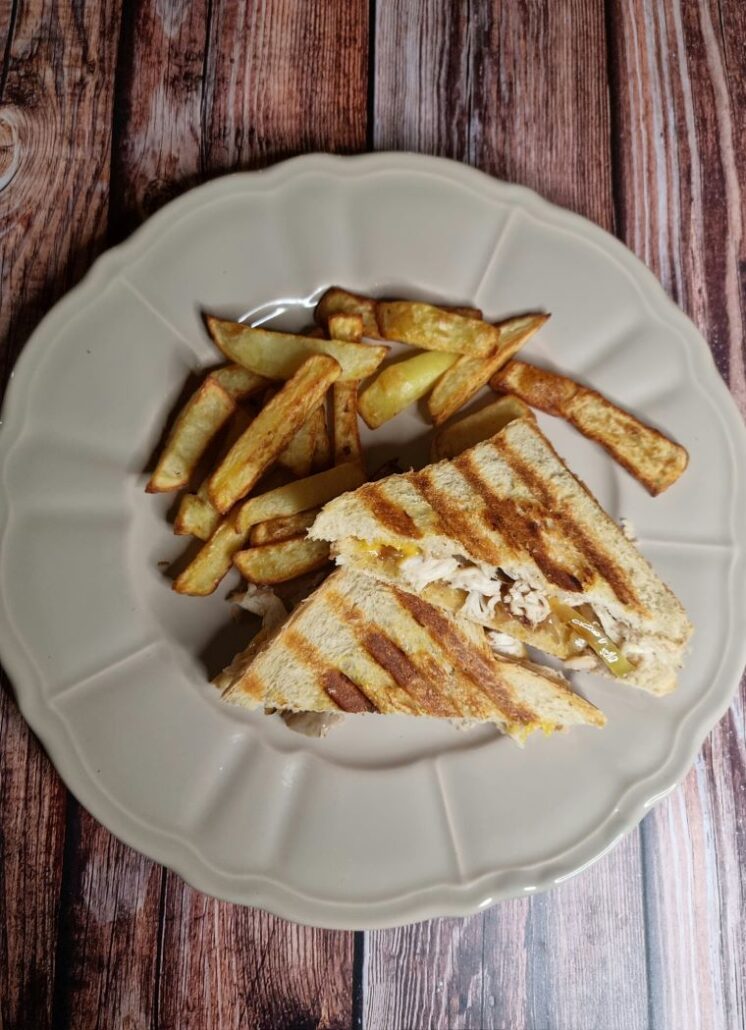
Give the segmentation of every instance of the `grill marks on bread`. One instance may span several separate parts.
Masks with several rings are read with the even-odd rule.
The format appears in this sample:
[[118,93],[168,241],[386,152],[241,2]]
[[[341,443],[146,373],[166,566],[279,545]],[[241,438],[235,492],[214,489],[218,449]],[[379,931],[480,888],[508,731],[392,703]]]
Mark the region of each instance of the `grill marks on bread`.
[[359,496],[362,501],[368,508],[376,520],[387,529],[400,536],[415,539],[421,538],[422,534],[416,523],[405,510],[385,496],[382,490],[374,485],[369,489],[361,488]]
[[461,669],[474,686],[495,702],[510,721],[518,723],[528,723],[536,719],[536,713],[528,707],[517,705],[512,699],[510,689],[501,681],[499,665],[485,655],[483,651],[456,630],[450,621],[435,608],[424,602],[418,596],[393,588],[399,603],[431,636],[449,656],[455,666]]
[[560,493],[551,488],[552,480],[542,478],[503,441],[500,445],[494,445],[500,456],[529,487],[544,511],[551,511],[553,520],[559,532],[572,541],[591,567],[606,580],[618,599],[626,605],[642,607],[640,600],[629,577],[613,560],[609,553],[597,547],[589,535],[585,533],[577,521],[567,514],[567,508]]

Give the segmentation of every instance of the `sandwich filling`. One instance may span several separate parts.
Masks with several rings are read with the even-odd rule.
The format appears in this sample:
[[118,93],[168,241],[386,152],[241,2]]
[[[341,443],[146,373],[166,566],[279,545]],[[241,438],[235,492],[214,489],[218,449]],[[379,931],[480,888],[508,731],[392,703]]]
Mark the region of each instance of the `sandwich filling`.
[[336,559],[339,565],[373,560],[392,578],[420,595],[432,587],[448,592],[449,606],[457,613],[494,631],[488,639],[495,652],[508,656],[522,654],[522,637],[531,643],[531,632],[539,629],[552,637],[557,654],[578,670],[591,670],[603,666],[615,677],[622,679],[649,666],[671,665],[672,671],[678,664],[678,656],[665,640],[630,640],[625,626],[608,611],[595,608],[581,600],[566,603],[551,596],[538,584],[510,575],[505,569],[474,561],[458,554],[444,555],[408,548],[406,553],[392,546],[358,540],[346,541]]

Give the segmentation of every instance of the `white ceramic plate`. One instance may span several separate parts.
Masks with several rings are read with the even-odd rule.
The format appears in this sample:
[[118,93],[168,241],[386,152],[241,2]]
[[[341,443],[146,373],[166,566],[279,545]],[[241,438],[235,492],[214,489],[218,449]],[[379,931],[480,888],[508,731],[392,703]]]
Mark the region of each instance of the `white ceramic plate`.
[[[587,221],[458,164],[425,157],[386,154],[349,159],[307,156],[260,173],[231,176],[198,188],[169,205],[123,245],[101,259],[86,279],[45,319],[22,354],[5,405],[1,444],[0,644],[22,710],[74,795],[124,841],[172,868],[205,892],[311,923],[346,928],[385,926],[440,914],[464,914],[508,896],[543,889],[574,874],[603,853],[684,775],[705,735],[727,706],[744,663],[744,532],[746,447],[742,423],[701,338],[644,267],[618,242]],[[582,378],[686,444],[692,460],[684,479],[655,501],[593,445],[556,420],[541,420],[558,449],[613,515],[632,519],[645,553],[682,598],[698,631],[678,692],[663,701],[593,678],[577,685],[609,715],[608,727],[530,741],[523,752],[488,728],[465,733],[424,720],[350,718],[323,742],[301,738],[277,721],[221,704],[205,675],[248,638],[249,626],[233,623],[223,589],[207,600],[178,597],[159,566],[184,550],[164,518],[173,501],[144,494],[144,469],[189,373],[217,360],[200,322],[201,309],[229,316],[281,316],[278,323],[298,327],[319,290],[335,282],[363,291],[479,304],[492,319],[539,307],[553,312],[528,356]],[[424,461],[427,427],[416,413],[406,413],[374,436],[375,454]]]

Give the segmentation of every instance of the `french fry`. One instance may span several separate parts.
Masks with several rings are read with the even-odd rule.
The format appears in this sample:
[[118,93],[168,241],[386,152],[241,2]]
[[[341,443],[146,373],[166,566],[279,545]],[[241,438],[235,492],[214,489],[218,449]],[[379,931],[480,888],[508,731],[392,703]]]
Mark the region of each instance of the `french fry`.
[[379,302],[376,307],[377,320],[383,337],[388,340],[396,340],[428,350],[470,355],[474,357],[488,357],[499,347],[500,339],[499,329],[485,322],[463,316],[429,304],[405,301]]
[[357,464],[340,465],[308,477],[284,485],[245,501],[236,513],[236,526],[241,532],[249,530],[253,525],[273,519],[294,515],[300,512],[319,507],[335,497],[359,486],[366,480]]
[[[174,523],[174,534],[179,535],[191,535],[205,541],[209,539],[221,521],[221,516],[211,503],[208,489],[209,475],[201,483],[196,494],[186,494],[182,497]],[[254,415],[244,408],[239,406],[234,414],[224,441],[221,444],[220,452],[216,460],[221,461],[250,424]]]
[[313,470],[318,471],[328,469],[331,464],[331,443],[327,418],[326,402],[325,402],[316,409],[315,417],[317,425],[314,454],[312,464]]
[[601,394],[566,377],[519,361],[512,361],[491,379],[490,384],[495,390],[511,392],[532,406],[549,414],[561,417],[571,423],[584,435],[598,443],[654,496],[665,490],[677,480],[687,467],[689,455],[684,448],[614,404]]
[[338,313],[330,316],[328,320],[328,331],[330,339],[334,339],[349,342],[360,342],[363,335],[363,319],[361,315],[355,314]]
[[277,459],[278,464],[292,472],[300,478],[309,475],[313,466],[319,432],[319,420],[318,413],[323,407],[323,401],[310,415]]
[[457,421],[439,429],[436,433],[432,444],[431,457],[434,462],[455,457],[472,446],[492,437],[511,421],[518,418],[534,418],[531,409],[515,396],[508,395]]
[[217,382],[236,400],[244,400],[260,392],[268,386],[268,380],[262,377],[238,364],[231,364],[215,370],[210,374],[210,378]]
[[310,356],[326,355],[335,359],[341,368],[340,378],[344,380],[359,380],[373,373],[387,355],[388,348],[384,346],[345,342],[271,331],[263,328],[252,328],[241,324],[208,317],[207,325],[213,340],[226,357],[259,375],[276,380],[289,379]]
[[154,470],[146,487],[147,493],[176,491],[188,484],[205,450],[236,408],[236,400],[216,381],[209,376],[201,385],[182,410],[176,420]]
[[271,585],[288,581],[323,567],[329,559],[329,544],[324,541],[311,540],[301,537],[249,548],[235,554],[233,561],[246,580],[258,585]]
[[418,354],[411,358],[388,366],[363,390],[358,403],[359,411],[368,426],[373,430],[395,416],[406,407],[426,394],[438,380],[458,359],[458,354],[432,351]]
[[268,520],[252,526],[249,537],[249,543],[252,547],[305,535],[305,531],[312,525],[320,509],[315,508],[292,515]]
[[461,316],[467,318],[478,320],[482,320],[483,316],[482,309],[464,306],[438,305],[444,310]]
[[325,355],[310,356],[292,377],[261,411],[235,444],[210,479],[208,489],[211,503],[221,513],[228,511],[237,500],[246,495],[284,449],[314,408],[320,403],[329,387],[340,375],[340,367],[335,360]]
[[428,399],[428,410],[435,425],[441,425],[476,394],[503,365],[507,363],[550,317],[544,314],[532,314],[511,319],[499,324],[500,343],[494,354],[487,358],[461,357],[438,381]]
[[179,535],[191,535],[206,542],[212,535],[220,521],[221,517],[208,500],[206,500],[195,494],[187,494],[182,497],[174,523],[174,534]]
[[206,596],[213,593],[226,573],[230,570],[233,557],[246,543],[248,536],[248,529],[242,532],[236,528],[234,517],[223,520],[192,561],[173,583],[173,588],[177,593],[195,596]]
[[338,465],[348,462],[355,462],[365,471],[365,460],[360,438],[358,420],[358,383],[342,383],[336,382],[332,388],[334,462]]
[[370,338],[381,338],[376,318],[376,302],[370,298],[347,291],[338,287],[330,287],[321,297],[314,311],[314,318],[321,327],[327,328],[329,320],[335,314],[357,314],[363,319],[363,335]]

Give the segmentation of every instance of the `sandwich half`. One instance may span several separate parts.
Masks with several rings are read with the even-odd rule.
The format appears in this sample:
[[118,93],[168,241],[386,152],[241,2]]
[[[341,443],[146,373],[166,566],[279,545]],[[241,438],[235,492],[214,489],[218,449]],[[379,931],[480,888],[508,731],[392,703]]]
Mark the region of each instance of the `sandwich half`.
[[576,725],[602,726],[606,719],[599,710],[571,690],[564,676],[524,660],[494,655],[484,629],[435,607],[413,594],[344,568],[336,571],[274,631],[264,630],[215,681],[225,701],[248,708],[262,708],[288,713],[394,713],[441,718],[468,723],[493,723],[520,744],[538,728],[548,733]]
[[692,627],[679,601],[580,481],[572,474],[532,419],[517,419],[492,438],[449,460],[369,484],[327,503],[309,531],[311,538],[329,541],[337,564],[393,584],[451,612],[498,632],[507,650],[520,641],[562,659],[569,668],[603,672],[659,695],[674,689]]

